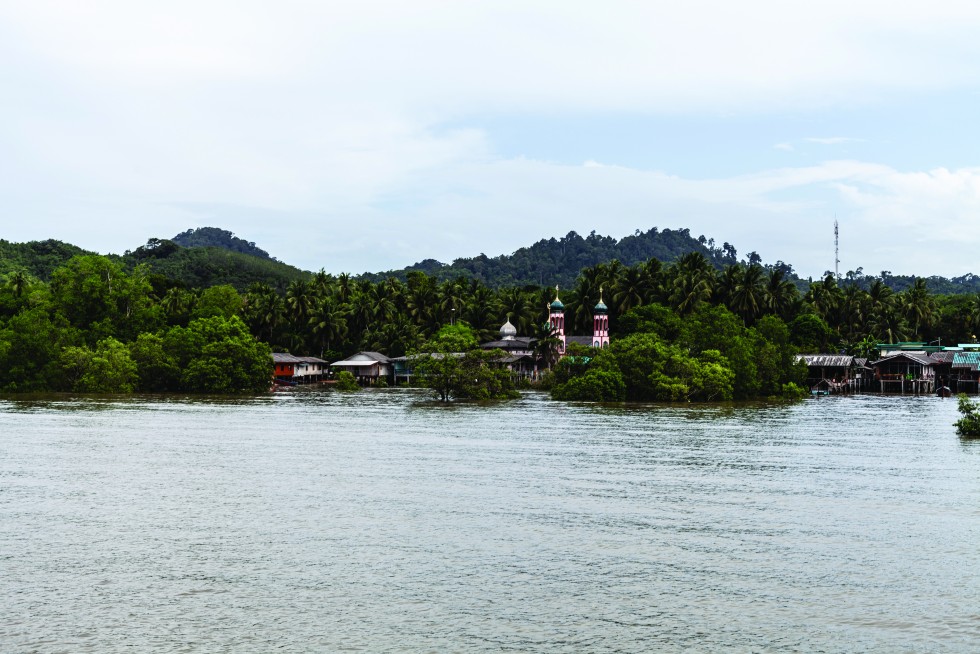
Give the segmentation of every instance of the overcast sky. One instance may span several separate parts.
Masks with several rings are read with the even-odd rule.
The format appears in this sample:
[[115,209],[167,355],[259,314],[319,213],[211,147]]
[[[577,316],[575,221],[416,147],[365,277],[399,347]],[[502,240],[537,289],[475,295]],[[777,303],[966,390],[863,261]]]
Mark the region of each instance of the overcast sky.
[[222,226],[302,269],[359,272],[402,267],[423,259],[502,254],[569,230],[620,237],[653,227],[682,228],[734,244],[742,256],[754,249],[768,262],[783,259],[807,277],[833,268],[833,220],[840,220],[841,269],[953,276],[980,271],[980,37],[980,2],[825,1],[818,3],[762,2],[435,2],[401,2],[101,1],[0,0],[0,238],[15,241],[56,238],[104,253],[134,249],[151,237],[169,238],[190,227]]

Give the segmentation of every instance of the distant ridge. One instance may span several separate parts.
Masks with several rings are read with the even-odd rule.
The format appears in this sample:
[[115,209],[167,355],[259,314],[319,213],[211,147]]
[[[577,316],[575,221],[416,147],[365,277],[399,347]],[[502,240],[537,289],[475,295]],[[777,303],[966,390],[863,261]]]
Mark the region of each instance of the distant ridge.
[[[633,265],[655,258],[663,262],[670,262],[690,252],[699,252],[705,255],[714,266],[719,267],[737,262],[737,251],[728,242],[718,247],[712,239],[691,236],[689,229],[662,229],[654,227],[645,232],[638,231],[619,240],[592,232],[586,238],[573,231],[561,238],[542,239],[530,246],[521,248],[512,254],[492,257],[482,254],[475,257],[457,259],[451,264],[445,264],[431,259],[422,261],[404,269],[363,275],[363,277],[375,281],[391,276],[404,279],[408,272],[419,271],[444,279],[460,276],[478,279],[491,287],[535,285],[552,285],[571,286],[583,268],[616,260],[625,265]],[[792,273],[792,267],[778,262],[788,272]],[[748,260],[758,259],[758,255],[751,253]]]
[[230,231],[214,227],[202,227],[194,229],[189,229],[177,235],[170,240],[184,248],[203,247],[219,247],[234,252],[274,260],[267,252],[256,246],[256,244],[237,237]]
[[[654,259],[669,263],[690,252],[701,252],[718,269],[737,263],[761,264],[768,269],[779,269],[804,292],[809,286],[809,280],[800,279],[789,264],[780,261],[765,265],[757,253],[750,252],[739,260],[735,247],[726,242],[718,247],[713,239],[691,236],[689,229],[659,229],[655,227],[645,232],[639,230],[619,240],[592,232],[585,238],[573,231],[560,238],[542,239],[509,255],[458,258],[448,265],[430,258],[399,270],[361,274],[359,279],[376,282],[392,277],[405,280],[410,272],[423,272],[442,280],[460,277],[476,279],[491,287],[518,286],[572,286],[583,268],[616,260],[628,266]],[[191,288],[202,288],[227,283],[244,292],[252,283],[262,283],[282,291],[292,282],[310,279],[311,273],[279,261],[253,243],[237,237],[231,231],[212,227],[185,230],[171,240],[150,238],[145,245],[119,255],[105,255],[131,269],[140,264],[147,264],[154,277],[155,286],[166,288],[176,285]],[[13,273],[21,271],[44,281],[49,280],[52,272],[74,256],[96,254],[71,244],[53,239],[16,243],[0,239],[0,284]],[[918,277],[883,271],[879,275],[865,274],[862,268],[841,274],[841,284],[867,290],[878,278],[896,292],[910,288]],[[929,292],[943,294],[980,294],[980,275],[966,274],[952,279],[935,275],[924,278]]]

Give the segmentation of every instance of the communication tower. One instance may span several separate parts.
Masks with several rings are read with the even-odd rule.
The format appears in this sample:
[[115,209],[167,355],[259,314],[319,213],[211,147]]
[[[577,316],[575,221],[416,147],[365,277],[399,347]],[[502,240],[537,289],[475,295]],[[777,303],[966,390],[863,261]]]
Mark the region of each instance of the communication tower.
[[835,215],[834,229],[835,247],[835,277],[838,283],[840,279],[839,270],[839,237],[838,222]]

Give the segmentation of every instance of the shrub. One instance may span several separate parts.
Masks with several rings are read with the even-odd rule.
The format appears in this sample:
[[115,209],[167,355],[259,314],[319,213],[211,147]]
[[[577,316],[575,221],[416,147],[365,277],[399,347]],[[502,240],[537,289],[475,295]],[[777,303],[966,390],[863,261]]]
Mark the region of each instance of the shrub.
[[963,417],[954,423],[957,428],[957,432],[962,436],[972,438],[980,438],[980,404],[973,402],[964,394],[958,395],[958,409]]
[[347,392],[355,392],[360,390],[360,387],[352,373],[348,371],[341,371],[337,374],[335,387],[338,391]]

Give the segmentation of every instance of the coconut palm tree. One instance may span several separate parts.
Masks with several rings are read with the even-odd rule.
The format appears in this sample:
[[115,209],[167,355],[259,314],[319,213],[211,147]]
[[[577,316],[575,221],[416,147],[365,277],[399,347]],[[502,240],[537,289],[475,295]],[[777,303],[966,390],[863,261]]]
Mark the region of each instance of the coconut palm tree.
[[326,349],[332,349],[333,345],[339,344],[347,336],[348,330],[346,315],[343,309],[330,299],[317,304],[309,320],[309,324],[316,343],[319,347],[320,357],[322,357]]
[[682,316],[693,312],[704,302],[708,301],[712,296],[714,288],[714,278],[713,269],[704,255],[698,252],[691,252],[681,257],[672,268],[671,273],[672,278],[671,286],[670,303]]
[[799,295],[798,291],[795,285],[785,278],[785,273],[780,269],[772,269],[767,276],[763,293],[763,304],[767,312],[776,315],[785,320],[789,317],[792,308]]
[[[611,305],[617,315],[621,315],[634,308],[643,305],[650,292],[651,281],[648,272],[641,266],[633,266],[625,269],[612,289],[611,300]],[[594,303],[590,309],[594,308]]]
[[910,321],[913,332],[917,338],[921,338],[925,330],[929,328],[935,315],[936,307],[935,301],[928,290],[925,279],[916,278],[912,286],[901,294],[900,301],[901,307],[906,317]]
[[31,283],[30,276],[23,270],[16,270],[7,277],[6,285],[13,293],[18,299],[23,296],[23,294],[29,290]]
[[501,290],[496,296],[496,309],[498,316],[506,316],[515,327],[519,334],[529,334],[533,328],[535,318],[531,294],[524,290],[516,287],[509,287]]
[[762,268],[757,265],[751,265],[744,269],[731,297],[731,307],[734,312],[741,316],[747,325],[751,325],[763,312],[765,295],[763,283],[764,277]]
[[316,295],[307,282],[299,280],[293,280],[286,289],[286,305],[288,309],[290,318],[295,326],[305,326],[308,322],[316,301]]

